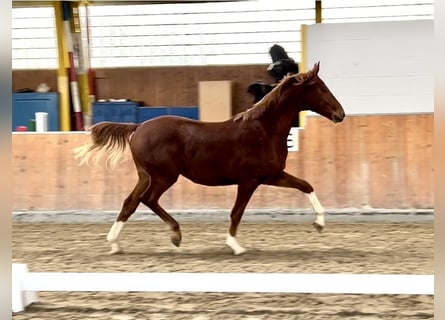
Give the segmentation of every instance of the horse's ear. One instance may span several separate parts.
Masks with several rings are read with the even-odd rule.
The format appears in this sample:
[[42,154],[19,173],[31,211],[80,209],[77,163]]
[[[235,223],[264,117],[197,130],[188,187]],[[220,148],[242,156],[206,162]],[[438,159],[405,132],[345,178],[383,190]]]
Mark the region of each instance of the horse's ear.
[[318,62],[314,64],[314,66],[312,70],[312,72],[314,75],[318,75],[320,62]]

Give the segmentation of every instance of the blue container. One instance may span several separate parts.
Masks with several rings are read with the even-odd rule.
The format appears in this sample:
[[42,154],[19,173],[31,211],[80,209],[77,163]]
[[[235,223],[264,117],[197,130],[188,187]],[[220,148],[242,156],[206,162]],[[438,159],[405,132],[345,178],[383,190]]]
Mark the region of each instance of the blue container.
[[93,121],[92,119],[93,124],[104,121],[110,122],[133,123],[138,123],[138,110],[139,102],[97,102],[92,104]]
[[17,126],[28,126],[29,120],[35,119],[35,112],[44,112],[48,113],[48,131],[60,131],[59,104],[59,100],[58,93],[54,92],[44,93],[36,93],[12,93],[12,131],[16,130]]
[[147,120],[149,120],[155,118],[159,116],[167,115],[168,113],[168,108],[162,107],[140,107],[138,111],[138,123],[141,123]]
[[199,112],[198,107],[170,107],[168,113],[169,115],[173,115],[185,117],[190,119],[199,120]]
[[198,107],[140,107],[139,109],[138,122],[141,123],[148,120],[155,118],[159,116],[168,115],[172,115],[179,116],[191,119],[198,120],[199,118],[199,114]]

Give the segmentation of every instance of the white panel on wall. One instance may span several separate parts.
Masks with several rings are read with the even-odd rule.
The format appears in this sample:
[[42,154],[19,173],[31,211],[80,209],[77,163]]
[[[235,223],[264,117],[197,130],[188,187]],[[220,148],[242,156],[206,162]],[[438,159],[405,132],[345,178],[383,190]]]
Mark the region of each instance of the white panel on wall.
[[307,26],[307,68],[312,67],[315,62],[320,61],[320,75],[334,94],[342,104],[347,114],[389,114],[412,113],[432,113],[434,109],[433,54],[434,22],[430,20],[375,22],[331,24],[316,24]]

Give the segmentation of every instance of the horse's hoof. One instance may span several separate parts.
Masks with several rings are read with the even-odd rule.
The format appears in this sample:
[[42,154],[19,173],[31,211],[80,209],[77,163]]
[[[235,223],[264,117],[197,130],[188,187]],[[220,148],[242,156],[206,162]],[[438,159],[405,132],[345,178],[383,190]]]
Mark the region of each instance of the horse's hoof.
[[179,247],[181,243],[181,240],[175,239],[171,239],[172,244],[176,246],[177,247]]
[[313,225],[316,230],[320,233],[322,233],[322,232],[324,228],[325,227],[321,225],[316,222],[314,222]]
[[226,241],[226,245],[227,245],[233,250],[233,254],[236,255],[240,255],[246,252],[246,249],[239,245],[235,237],[228,235]]
[[121,248],[117,242],[114,242],[110,243],[111,248],[109,252],[109,255],[111,255],[123,253],[122,249]]
[[120,249],[114,250],[113,249],[109,251],[109,255],[122,254],[123,254],[123,250]]
[[172,244],[176,246],[177,247],[179,247],[181,243],[181,235],[176,235],[176,234],[172,236],[171,239]]
[[236,255],[240,255],[244,254],[247,250],[246,249],[241,247],[242,248],[236,248],[238,249],[234,250],[233,254]]

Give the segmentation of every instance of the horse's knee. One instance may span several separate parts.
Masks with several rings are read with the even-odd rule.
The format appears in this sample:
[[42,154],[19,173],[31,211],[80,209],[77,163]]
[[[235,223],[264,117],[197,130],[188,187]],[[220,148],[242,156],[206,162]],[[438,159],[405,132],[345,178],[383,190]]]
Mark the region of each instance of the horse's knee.
[[302,180],[300,186],[300,190],[305,193],[308,194],[314,192],[314,189],[310,183],[304,180]]

